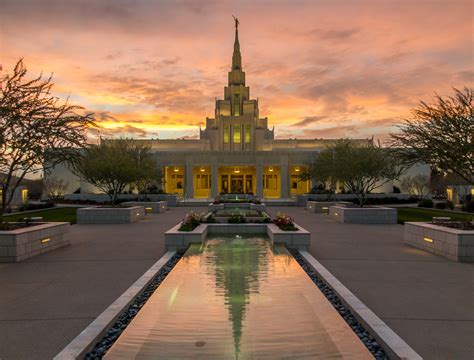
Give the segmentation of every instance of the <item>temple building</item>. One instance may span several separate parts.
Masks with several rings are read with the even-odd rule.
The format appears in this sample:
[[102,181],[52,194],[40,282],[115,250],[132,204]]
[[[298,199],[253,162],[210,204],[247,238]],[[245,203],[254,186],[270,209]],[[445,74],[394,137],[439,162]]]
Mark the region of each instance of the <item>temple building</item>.
[[[299,176],[305,165],[313,162],[321,150],[336,140],[328,139],[274,139],[274,129],[268,128],[268,118],[260,116],[258,99],[251,99],[249,86],[246,86],[246,75],[243,70],[238,31],[238,22],[236,21],[235,36],[231,68],[228,74],[228,84],[224,89],[224,98],[216,100],[214,118],[206,118],[206,128],[200,130],[199,139],[162,139],[134,140],[146,143],[156,155],[156,160],[163,169],[163,190],[168,193],[177,194],[185,198],[212,198],[221,193],[252,193],[261,198],[290,198],[302,193],[307,193],[312,187],[311,181],[300,181]],[[74,175],[70,174],[66,177],[69,182],[71,193],[79,187],[81,192],[95,192],[89,184],[85,184],[76,178],[71,182]],[[64,178],[67,170],[58,168],[54,170],[58,176]],[[369,139],[354,139],[355,142],[368,143]]]

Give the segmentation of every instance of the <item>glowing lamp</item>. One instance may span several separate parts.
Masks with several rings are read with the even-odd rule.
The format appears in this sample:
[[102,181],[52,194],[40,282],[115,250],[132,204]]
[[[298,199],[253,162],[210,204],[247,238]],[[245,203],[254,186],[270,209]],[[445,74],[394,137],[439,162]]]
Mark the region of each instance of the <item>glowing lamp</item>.
[[45,239],[41,239],[40,241],[42,244],[46,244],[46,243],[50,242],[51,239],[49,238],[43,238]]
[[429,237],[424,237],[423,240],[430,243],[433,243],[433,239]]

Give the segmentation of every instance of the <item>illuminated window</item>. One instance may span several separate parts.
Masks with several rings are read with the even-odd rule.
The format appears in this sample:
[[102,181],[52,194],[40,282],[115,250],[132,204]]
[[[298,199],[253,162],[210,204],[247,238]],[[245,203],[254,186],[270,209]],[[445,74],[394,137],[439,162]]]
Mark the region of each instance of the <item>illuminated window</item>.
[[224,124],[224,129],[223,127],[224,132],[223,136],[224,140],[224,143],[229,143],[230,133],[230,128],[229,124]]
[[240,143],[241,141],[241,125],[239,124],[234,124],[233,127],[233,142],[236,143]]
[[171,185],[172,189],[183,189],[183,182],[184,178],[183,175],[174,175],[173,173],[172,178]]
[[246,124],[245,127],[245,143],[250,143],[251,141],[251,129],[250,124]]
[[27,189],[23,189],[21,192],[22,203],[25,204],[27,202],[28,198],[28,191]]

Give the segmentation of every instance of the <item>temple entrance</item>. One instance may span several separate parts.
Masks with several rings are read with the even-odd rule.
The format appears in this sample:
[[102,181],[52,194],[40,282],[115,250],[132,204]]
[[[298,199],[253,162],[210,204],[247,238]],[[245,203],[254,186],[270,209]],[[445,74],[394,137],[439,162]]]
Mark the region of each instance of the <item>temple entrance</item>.
[[219,177],[219,187],[218,191],[224,193],[240,193],[255,194],[255,168],[250,166],[238,166],[234,167],[229,166],[227,167],[219,167],[218,171]]
[[231,183],[230,181],[231,189],[231,193],[244,193],[244,175],[231,175]]

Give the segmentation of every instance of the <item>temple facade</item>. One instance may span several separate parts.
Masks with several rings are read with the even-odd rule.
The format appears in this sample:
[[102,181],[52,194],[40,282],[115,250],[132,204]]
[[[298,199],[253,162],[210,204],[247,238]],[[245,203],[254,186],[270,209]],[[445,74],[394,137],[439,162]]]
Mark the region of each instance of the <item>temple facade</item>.
[[[224,98],[215,100],[215,112],[213,118],[207,118],[205,129],[200,129],[199,139],[162,139],[134,140],[148,145],[156,156],[156,161],[163,169],[162,187],[165,192],[179,195],[185,198],[212,198],[221,193],[252,193],[261,198],[290,198],[309,191],[312,185],[312,181],[299,181],[299,175],[304,169],[305,165],[312,163],[320,151],[335,141],[334,139],[274,139],[274,129],[268,128],[268,118],[260,116],[258,99],[251,99],[250,88],[246,84],[246,75],[243,70],[238,33],[238,22],[236,22],[234,44],[231,68],[228,74],[228,83],[224,90]],[[79,185],[81,193],[95,191],[90,185],[82,183],[77,178],[71,182],[73,175],[65,176],[67,169],[59,167],[53,171],[57,176],[69,180],[71,192],[75,191]],[[353,141],[367,144],[368,139],[353,139]]]

